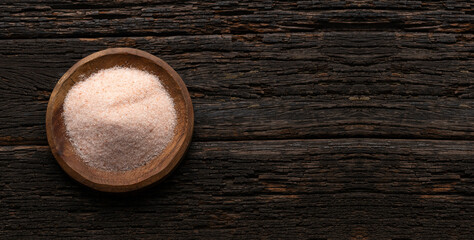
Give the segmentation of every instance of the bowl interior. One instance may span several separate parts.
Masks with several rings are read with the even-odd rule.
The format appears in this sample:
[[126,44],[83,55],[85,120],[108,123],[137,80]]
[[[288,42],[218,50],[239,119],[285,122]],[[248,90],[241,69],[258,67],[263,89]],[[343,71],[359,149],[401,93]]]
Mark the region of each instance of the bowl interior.
[[[80,61],[65,73],[56,86],[51,96],[46,119],[48,138],[52,151],[62,168],[77,181],[100,191],[119,192],[133,191],[151,184],[167,176],[177,165],[188,147],[191,137],[193,125],[193,112],[189,94],[184,84],[179,76],[170,66],[160,59],[148,53],[134,49],[122,48],[124,49],[110,49],[93,54]],[[84,163],[76,153],[67,135],[63,115],[63,106],[65,97],[74,84],[83,80],[101,69],[107,69],[115,66],[131,67],[146,71],[158,76],[164,86],[174,101],[177,117],[177,124],[174,130],[174,137],[162,153],[150,161],[145,165],[129,171],[111,172],[91,167]]]

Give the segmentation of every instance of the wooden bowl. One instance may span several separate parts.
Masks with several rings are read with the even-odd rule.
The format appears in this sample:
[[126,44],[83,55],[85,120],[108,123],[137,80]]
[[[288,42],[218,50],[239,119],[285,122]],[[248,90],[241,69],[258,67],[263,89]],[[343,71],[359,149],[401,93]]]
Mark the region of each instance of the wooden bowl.
[[[167,63],[155,56],[141,50],[129,48],[112,48],[102,51],[96,52],[82,59],[73,66],[64,74],[56,85],[49,100],[46,116],[46,129],[48,141],[53,154],[61,167],[74,179],[87,186],[100,191],[109,192],[127,192],[144,188],[165,178],[175,169],[187,150],[191,140],[194,123],[194,115],[191,100],[185,84],[177,73]],[[162,84],[173,98],[178,120],[174,132],[174,137],[160,155],[151,160],[145,165],[132,170],[112,172],[94,168],[84,163],[76,153],[66,133],[66,129],[63,117],[63,106],[65,97],[73,85],[101,69],[107,69],[116,66],[132,67],[149,72],[159,77]]]

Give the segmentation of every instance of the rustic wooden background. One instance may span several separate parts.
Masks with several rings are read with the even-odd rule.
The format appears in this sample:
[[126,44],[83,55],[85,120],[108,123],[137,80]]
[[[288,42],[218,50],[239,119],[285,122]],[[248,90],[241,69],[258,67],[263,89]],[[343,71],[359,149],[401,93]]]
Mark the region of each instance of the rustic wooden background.
[[[469,1],[396,1],[374,0],[344,1],[220,1],[212,2],[190,1],[64,1],[2,0],[0,8],[0,239],[102,238],[117,239],[144,238],[201,239],[255,238],[328,239],[472,239],[474,232],[474,78],[473,3]],[[92,191],[71,180],[56,163],[47,144],[44,118],[49,95],[61,75],[78,60],[96,51],[118,46],[139,48],[163,58],[182,76],[191,93],[196,115],[194,138],[188,155],[175,173],[164,183],[133,196],[113,196]]]

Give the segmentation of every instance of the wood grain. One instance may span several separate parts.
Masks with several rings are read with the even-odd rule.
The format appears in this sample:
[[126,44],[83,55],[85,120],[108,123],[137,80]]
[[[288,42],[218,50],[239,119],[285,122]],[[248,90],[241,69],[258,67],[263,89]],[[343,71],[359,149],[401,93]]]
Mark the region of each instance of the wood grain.
[[193,142],[186,160],[169,180],[138,195],[122,198],[95,193],[73,182],[59,167],[47,147],[27,146],[0,146],[0,164],[1,180],[0,231],[4,237],[37,238],[95,238],[127,236],[181,239],[214,237],[219,238],[242,238],[246,236],[257,238],[278,238],[284,236],[321,239],[365,238],[370,239],[426,239],[469,239],[472,235],[472,220],[474,216],[473,179],[473,150],[471,141],[398,140],[389,139],[323,139],[315,140],[244,141],[224,142]]
[[0,47],[3,56],[0,60],[0,100],[10,103],[0,106],[0,118],[5,119],[4,124],[0,125],[0,139],[3,144],[46,144],[44,128],[44,116],[49,95],[57,80],[73,63],[89,53],[109,47],[136,47],[150,52],[166,60],[182,76],[190,91],[196,110],[196,124],[195,139],[205,141],[210,140],[365,137],[452,139],[473,139],[474,104],[472,42],[472,34],[445,34],[362,32],[313,33],[238,35],[221,35],[178,37],[155,37],[29,40],[2,40]]
[[[473,10],[471,1],[389,1],[385,0],[313,1],[104,1],[85,0],[81,1],[8,0],[0,2],[0,143],[0,220],[0,238],[38,238],[107,239],[111,238],[228,239],[258,238],[265,239],[471,239],[473,234],[473,143],[474,137]],[[47,101],[56,82],[73,63],[91,53],[109,47],[133,47],[147,51],[165,60],[182,76],[191,93],[196,113],[194,140],[189,154],[175,174],[163,184],[132,197],[118,198],[91,192],[75,183],[63,173],[48,150],[43,126]]]
[[473,28],[472,2],[466,1],[389,1],[385,0],[377,1],[368,0],[356,1],[227,1],[160,1],[161,3],[146,0],[136,1],[119,1],[109,2],[88,0],[79,2],[71,0],[57,2],[24,0],[20,1],[7,0],[0,3],[0,38],[26,38],[77,37],[173,35],[232,34],[286,32],[339,31],[367,30],[372,31],[458,32],[472,32]]

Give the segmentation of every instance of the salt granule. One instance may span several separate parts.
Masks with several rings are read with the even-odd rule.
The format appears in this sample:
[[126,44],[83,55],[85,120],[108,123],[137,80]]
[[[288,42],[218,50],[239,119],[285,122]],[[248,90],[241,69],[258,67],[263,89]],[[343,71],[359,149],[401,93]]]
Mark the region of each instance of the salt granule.
[[65,122],[67,134],[76,151],[85,163],[92,167],[108,171],[124,171],[133,169],[144,165],[153,158],[162,152],[173,137],[177,119],[173,101],[169,94],[159,81],[158,77],[144,71],[132,68],[115,67],[98,71],[72,87],[65,98],[63,115]]

